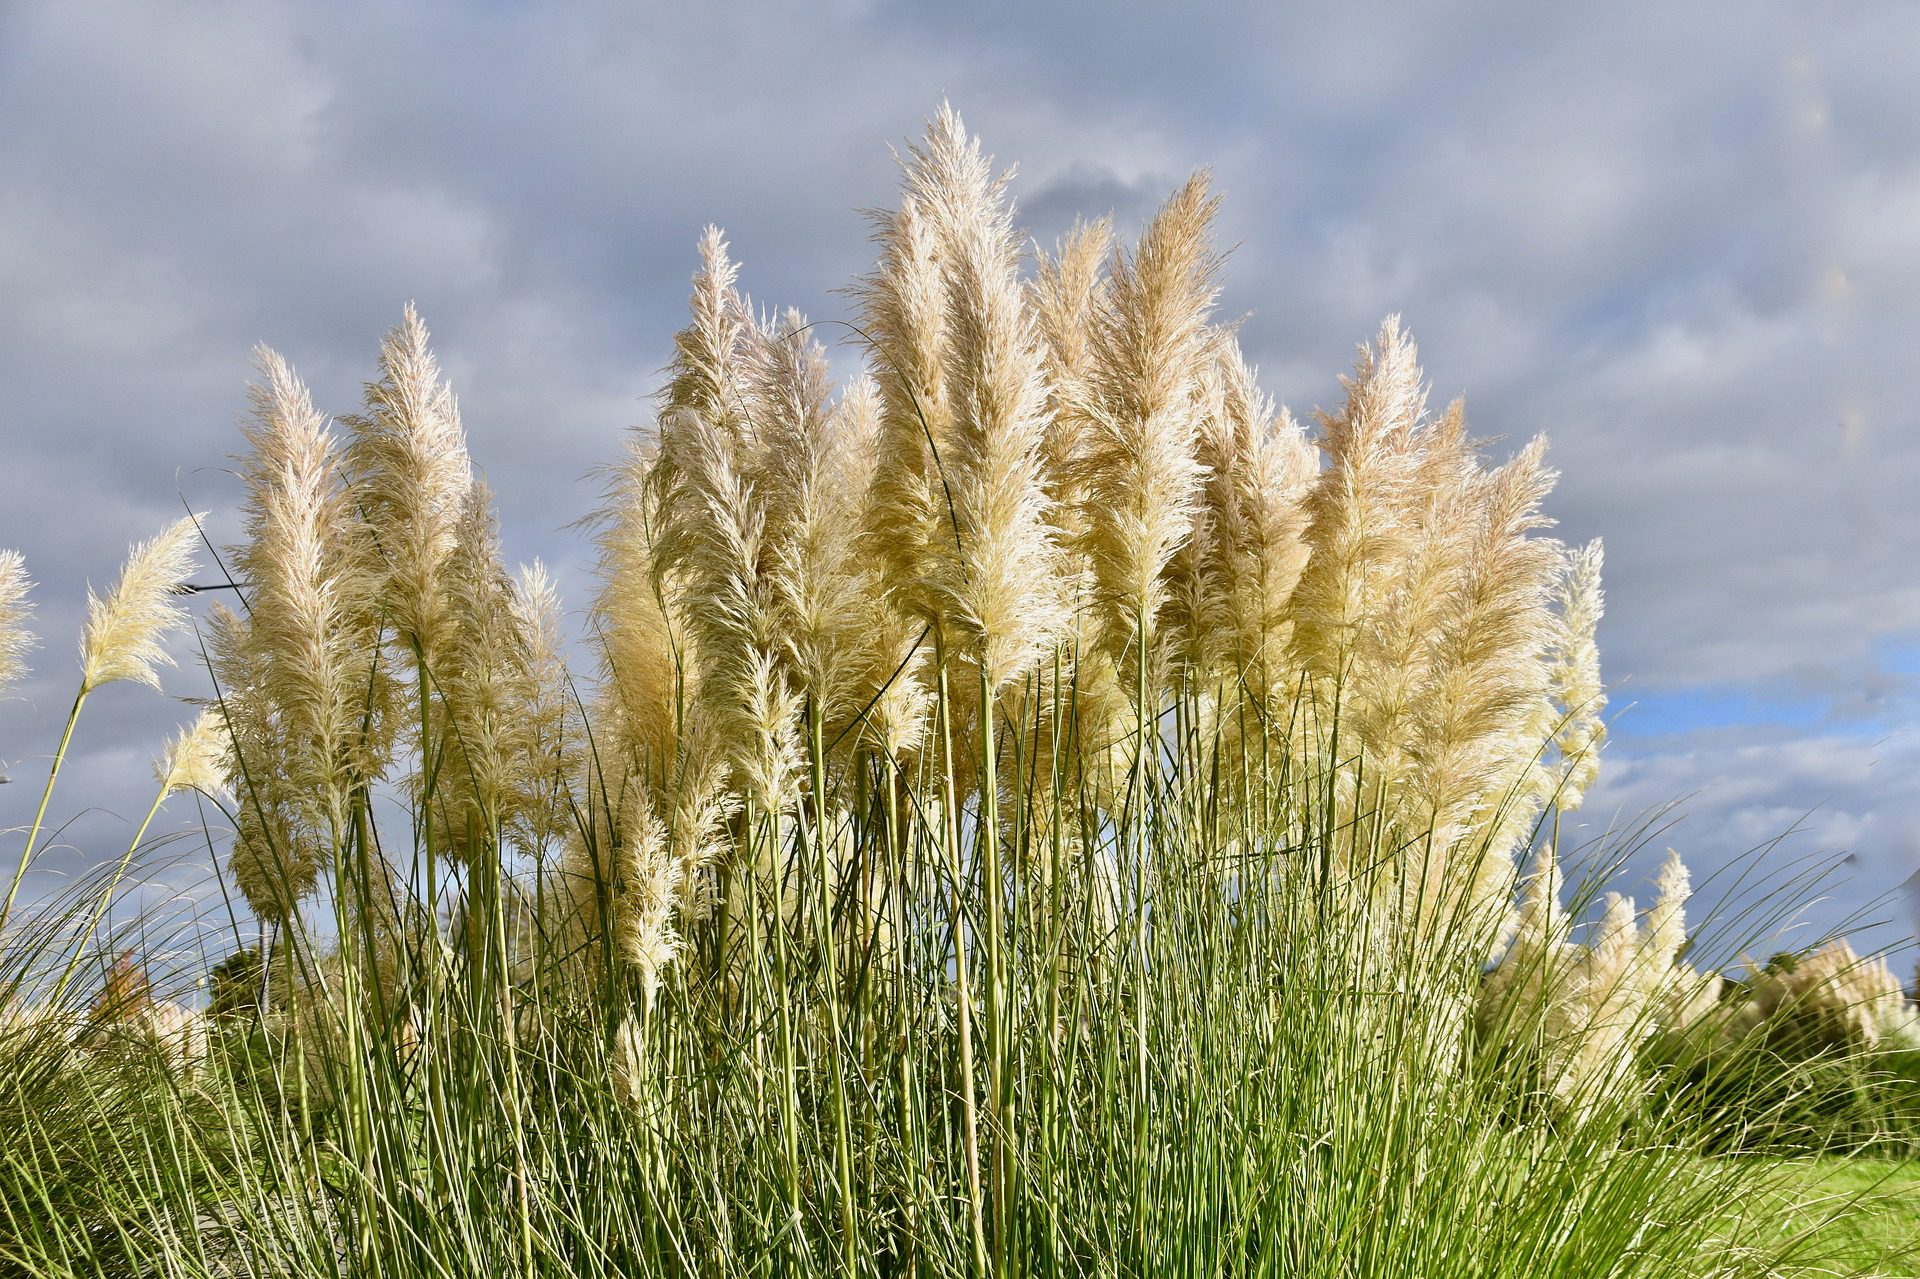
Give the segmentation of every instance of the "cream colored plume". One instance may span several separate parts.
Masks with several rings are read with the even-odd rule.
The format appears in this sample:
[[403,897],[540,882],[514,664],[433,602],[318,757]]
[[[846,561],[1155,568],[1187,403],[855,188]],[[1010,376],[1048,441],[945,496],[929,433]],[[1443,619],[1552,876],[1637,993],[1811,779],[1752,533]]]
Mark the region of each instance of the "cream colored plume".
[[[861,557],[854,604],[865,659],[857,664],[851,698],[853,712],[866,714],[859,738],[898,761],[916,749],[926,732],[932,696],[925,673],[930,647],[923,639],[924,628],[905,612],[887,587],[885,563],[869,556],[870,543],[859,539],[853,549]],[[836,409],[836,475],[862,520],[870,518],[871,508],[865,501],[873,486],[885,411],[876,382],[863,376],[849,386]]]
[[1523,886],[1515,934],[1504,956],[1489,975],[1482,996],[1482,1024],[1525,1023],[1528,1018],[1542,1017],[1565,979],[1569,920],[1561,904],[1562,879],[1553,845],[1543,843]]
[[945,527],[922,548],[919,572],[928,602],[953,643],[981,663],[989,689],[998,689],[1056,640],[1067,622],[1043,471],[1046,389],[1041,343],[1018,279],[1018,250],[1002,179],[993,178],[989,163],[956,114],[946,108],[929,127],[925,148],[916,151],[907,175],[909,197],[927,208],[937,231],[947,301],[944,388],[952,419],[939,470]]
[[1578,978],[1566,990],[1568,1035],[1561,1039],[1563,1063],[1550,1082],[1554,1096],[1580,1115],[1621,1101],[1632,1095],[1638,1046],[1654,1029],[1645,989],[1635,981],[1636,962],[1641,945],[1632,899],[1610,892],[1604,914],[1580,961]]
[[1398,868],[1404,897],[1424,918],[1447,919],[1462,902],[1473,906],[1468,918],[1492,922],[1508,901],[1513,873],[1510,851],[1533,811],[1514,800],[1541,745],[1526,738],[1546,691],[1539,644],[1558,544],[1530,535],[1544,523],[1537,508],[1553,480],[1537,440],[1502,468],[1481,467],[1458,404],[1429,419],[1414,346],[1390,317],[1374,349],[1363,349],[1342,412],[1322,418],[1329,463],[1307,496],[1309,558],[1292,595],[1293,648],[1323,708],[1339,702],[1341,738],[1359,743],[1371,784],[1353,798],[1361,824],[1382,823],[1409,847]]
[[[1431,684],[1414,713],[1416,787],[1433,830],[1477,829],[1501,810],[1506,782],[1516,771],[1515,756],[1531,761],[1538,746],[1515,742],[1542,690],[1543,675],[1536,657],[1539,637],[1548,622],[1547,593],[1559,555],[1558,543],[1529,535],[1548,523],[1538,509],[1557,478],[1544,464],[1545,439],[1540,436],[1499,469],[1477,474],[1469,481],[1470,509],[1459,570],[1447,591],[1433,639]],[[1477,901],[1505,900],[1510,845],[1490,847],[1473,868]]]
[[[1438,641],[1446,610],[1463,582],[1479,505],[1475,499],[1476,460],[1466,442],[1463,407],[1456,402],[1438,418],[1418,420],[1401,442],[1402,458],[1411,469],[1412,482],[1398,498],[1397,520],[1403,531],[1398,562],[1388,568],[1377,614],[1366,618],[1355,634],[1342,696],[1342,730],[1369,748],[1376,778],[1402,792],[1384,795],[1384,802],[1397,814],[1412,798],[1416,780],[1411,758],[1419,747],[1414,719],[1436,690],[1441,655]],[[1436,851],[1443,853],[1452,832],[1442,832]]]
[[515,818],[510,806],[524,793],[532,752],[528,736],[533,726],[527,712],[531,696],[530,645],[514,605],[513,592],[500,557],[498,531],[489,491],[482,482],[471,483],[447,566],[449,623],[438,684],[441,695],[432,702],[435,725],[435,801],[445,817],[438,829],[461,856],[488,855],[496,849],[500,828]]
[[33,633],[27,629],[27,618],[33,617],[33,599],[28,599],[34,584],[27,574],[27,563],[18,551],[0,551],[0,694],[27,675],[27,650],[34,646]]
[[628,818],[615,861],[614,901],[615,939],[618,954],[637,971],[644,997],[650,1003],[662,974],[677,954],[681,943],[674,916],[680,901],[682,865],[670,852],[666,828],[649,806],[630,804],[626,810]]
[[231,788],[236,798],[235,833],[229,864],[236,887],[256,914],[264,920],[285,922],[316,882],[322,856],[315,796],[299,779],[276,762],[294,756],[284,718],[277,713],[269,688],[266,650],[254,639],[251,624],[218,603],[212,606],[207,625],[212,664],[219,683],[219,711],[229,731],[233,748],[229,761]]
[[1184,553],[1187,605],[1178,611],[1190,659],[1202,667],[1224,661],[1224,670],[1206,672],[1234,693],[1243,690],[1257,701],[1290,700],[1294,693],[1290,652],[1292,594],[1307,560],[1305,496],[1318,473],[1318,455],[1297,423],[1263,395],[1235,340],[1225,333],[1217,334],[1213,361],[1202,383],[1202,415],[1196,456],[1207,471],[1195,520],[1193,545]]
[[1606,701],[1595,634],[1604,609],[1602,586],[1603,546],[1598,539],[1568,554],[1558,578],[1548,654],[1550,686],[1560,717],[1554,742],[1560,763],[1553,799],[1564,812],[1576,809],[1598,771],[1607,729],[1603,717]]
[[377,541],[387,617],[402,645],[416,648],[428,667],[430,679],[450,624],[450,596],[445,570],[473,479],[456,401],[428,344],[429,333],[410,303],[400,324],[384,337],[378,362],[379,378],[365,387],[365,414],[343,419],[352,432],[347,458],[354,499]]
[[879,660],[872,640],[881,587],[861,544],[876,406],[871,388],[857,384],[840,405],[829,407],[824,353],[805,336],[805,319],[791,313],[779,331],[766,337],[751,364],[755,418],[761,427],[761,444],[753,482],[763,505],[768,554],[764,567],[796,692],[816,707],[831,736],[862,708],[856,698]]
[[1570,922],[1561,905],[1562,878],[1551,845],[1542,847],[1523,889],[1517,929],[1510,947],[1484,983],[1479,1012],[1480,1032],[1494,1047],[1512,1050],[1533,1072],[1542,1095],[1561,1111],[1577,1118],[1632,1098],[1638,1086],[1635,1077],[1639,1046],[1656,1027],[1644,974],[1647,959],[1664,941],[1650,941],[1639,930],[1631,899],[1609,893],[1605,912],[1584,948],[1568,942]]
[[1700,971],[1682,959],[1674,965],[1667,984],[1660,993],[1654,1012],[1659,1029],[1668,1033],[1685,1034],[1707,1025],[1715,1024],[1725,1015],[1727,1007],[1724,995],[1726,981],[1720,974]]
[[[787,632],[775,571],[781,538],[790,535],[800,500],[798,446],[815,428],[826,393],[817,355],[790,321],[785,334],[769,335],[748,321],[745,305],[732,286],[732,267],[709,257],[696,281],[693,325],[680,337],[673,378],[661,409],[659,453],[649,478],[657,495],[659,520],[653,539],[653,580],[687,600],[685,621],[694,677],[689,683],[741,788],[770,811],[779,812],[796,798],[800,751],[797,721],[802,704],[785,651]],[[702,309],[722,309],[739,320],[726,349],[712,350]],[[665,792],[676,765],[663,756],[659,791]]]
[[703,918],[713,904],[712,879],[707,873],[723,856],[728,822],[739,810],[741,801],[729,785],[729,767],[707,713],[697,708],[691,713],[682,741],[665,817],[669,856],[677,864],[681,916],[687,920]]
[[176,522],[154,538],[134,546],[114,588],[104,598],[88,590],[88,618],[81,648],[83,694],[115,680],[130,680],[159,689],[157,666],[175,664],[162,645],[167,636],[187,622],[189,613],[177,602],[196,563],[195,546],[199,536],[198,517],[188,516]]
[[711,715],[739,784],[767,811],[780,812],[795,798],[801,751],[797,722],[802,703],[779,656],[783,638],[775,592],[763,569],[767,556],[765,510],[735,458],[735,443],[721,427],[692,411],[681,411],[663,422],[662,465],[671,467],[677,479],[656,551],[659,576],[676,578],[699,607],[689,608],[688,622],[700,660],[698,694]]
[[202,711],[193,722],[171,739],[155,767],[156,778],[161,782],[163,795],[185,790],[196,790],[213,797],[229,796],[228,778],[232,746],[223,711],[216,707]]
[[1691,895],[1691,877],[1677,850],[1669,848],[1657,880],[1657,898],[1646,918],[1640,953],[1636,961],[1646,975],[1643,979],[1650,991],[1660,988],[1687,941],[1685,907]]
[[563,907],[559,952],[574,969],[591,971],[599,964],[598,945],[605,943],[619,962],[632,970],[648,1000],[682,945],[676,917],[682,901],[684,866],[670,848],[669,833],[647,794],[632,788],[622,797],[617,828],[596,830],[591,846],[578,831],[570,839],[558,870],[557,895]]
[[1089,421],[1078,460],[1086,553],[1092,565],[1095,603],[1105,627],[1103,641],[1131,685],[1135,659],[1121,656],[1142,643],[1152,661],[1167,593],[1166,568],[1191,534],[1205,468],[1195,459],[1198,393],[1212,363],[1211,338],[1206,322],[1216,291],[1217,260],[1208,236],[1218,204],[1203,173],[1194,175],[1158,212],[1133,254],[1116,257],[1094,333]]
[[691,322],[675,335],[675,354],[668,381],[657,397],[657,444],[646,467],[646,479],[653,489],[658,522],[650,537],[654,553],[653,573],[664,591],[680,589],[673,570],[693,532],[689,530],[706,519],[707,495],[699,489],[700,478],[689,469],[703,464],[686,431],[675,429],[678,423],[697,420],[710,433],[729,469],[747,475],[764,454],[753,394],[754,365],[765,339],[744,296],[735,288],[739,267],[728,258],[726,242],[718,229],[710,226],[704,231],[690,300]]
[[[243,691],[261,702],[260,714],[273,722],[272,754],[248,755],[249,772],[277,772],[315,826],[338,833],[345,826],[349,793],[355,785],[378,774],[383,764],[388,682],[378,664],[379,621],[366,527],[360,522],[343,484],[337,446],[324,416],[314,409],[309,392],[280,355],[263,346],[255,351],[261,381],[250,387],[251,418],[243,430],[251,451],[243,461],[247,542],[233,552],[233,561],[248,584],[249,614],[246,661],[258,685]],[[221,672],[230,693],[240,691],[236,673]],[[239,735],[241,749],[269,746]],[[236,771],[236,791],[246,797]]]
[[628,440],[625,459],[613,470],[598,520],[600,590],[593,607],[593,628],[601,664],[600,698],[593,723],[615,749],[611,757],[622,760],[655,788],[665,788],[672,770],[679,715],[684,681],[692,669],[682,627],[669,615],[668,578],[658,572],[664,484],[655,482],[656,453],[636,435]]
[[919,591],[919,564],[927,549],[947,536],[945,487],[935,458],[945,456],[951,428],[946,377],[948,292],[935,223],[929,211],[909,193],[896,214],[879,217],[875,237],[882,251],[879,266],[858,285],[863,331],[870,346],[881,406],[867,527],[869,549],[886,568],[889,587],[905,596],[908,609],[926,615],[933,605]]
[[1417,459],[1411,452],[1412,437],[1424,418],[1425,396],[1414,343],[1399,327],[1398,317],[1388,317],[1374,347],[1362,347],[1354,375],[1344,380],[1348,398],[1339,413],[1321,416],[1322,445],[1328,464],[1307,496],[1309,559],[1294,592],[1294,646],[1302,664],[1331,688],[1348,677],[1365,626],[1383,615],[1398,567],[1414,531],[1406,512],[1418,493]]
[[209,1036],[205,1016],[200,1010],[170,1001],[159,1001],[150,1005],[139,1017],[138,1032],[150,1042],[165,1067],[181,1076],[192,1075],[206,1061],[209,1050]]
[[1035,274],[1028,287],[1031,307],[1044,342],[1049,399],[1044,446],[1047,478],[1056,527],[1063,539],[1082,535],[1078,462],[1094,391],[1089,383],[1095,370],[1095,327],[1107,304],[1105,265],[1112,239],[1110,218],[1076,223],[1053,256],[1038,254]]
[[661,394],[661,414],[689,410],[737,431],[751,430],[742,379],[742,363],[756,335],[749,308],[736,288],[738,266],[731,261],[723,232],[711,224],[703,230],[699,248],[699,265],[690,302],[691,323],[676,335],[672,376]]
[[1789,963],[1770,965],[1750,981],[1745,1002],[1728,1028],[1737,1033],[1762,1025],[1772,1037],[1826,1047],[1875,1048],[1891,1034],[1912,1035],[1913,1016],[1904,991],[1883,957],[1861,958],[1846,939],[1835,939],[1809,954],[1797,956]]
[[520,792],[508,807],[509,820],[524,849],[536,854],[558,840],[567,822],[567,786],[578,755],[570,728],[571,681],[564,657],[559,596],[549,573],[539,559],[521,567],[512,585],[510,605],[525,651],[524,682],[516,689],[519,705],[515,713],[522,719],[519,741],[528,758],[519,779]]
[[1669,849],[1657,881],[1657,899],[1647,916],[1636,966],[1658,1029],[1670,1033],[1684,1033],[1719,1013],[1723,979],[1716,974],[1702,974],[1681,956],[1687,944],[1685,906],[1691,895],[1691,877],[1677,850]]
[[648,1074],[643,1033],[637,1016],[630,1011],[623,1015],[615,1030],[609,1063],[615,1095],[630,1108],[639,1109],[645,1098],[645,1085]]
[[33,611],[29,595],[33,585],[26,572],[23,557],[16,551],[0,549],[0,692],[13,684],[25,674],[24,655],[33,646],[34,638],[26,624]]

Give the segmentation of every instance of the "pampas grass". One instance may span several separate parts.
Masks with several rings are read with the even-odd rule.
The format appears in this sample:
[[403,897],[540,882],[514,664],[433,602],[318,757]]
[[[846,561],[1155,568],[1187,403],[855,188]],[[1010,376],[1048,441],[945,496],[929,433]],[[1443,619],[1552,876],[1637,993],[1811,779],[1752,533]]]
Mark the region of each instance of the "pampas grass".
[[[199,535],[198,516],[187,516],[132,549],[115,586],[103,597],[88,589],[88,616],[81,644],[81,680],[4,902],[0,902],[0,928],[3,932],[41,836],[50,801],[82,710],[91,693],[107,683],[124,680],[159,688],[157,667],[174,663],[163,644],[189,616],[178,600],[195,565],[194,545]],[[13,569],[15,598],[25,594],[24,574]]]
[[[1315,434],[1266,396],[1231,327],[1216,322],[1215,194],[1198,173],[1117,253],[1105,220],[1028,259],[1010,187],[954,111],[943,109],[904,156],[899,209],[873,215],[879,262],[858,284],[847,377],[804,317],[754,308],[720,231],[707,228],[654,419],[620,441],[592,525],[599,578],[584,624],[592,675],[575,682],[562,600],[540,565],[509,575],[498,521],[416,311],[385,337],[363,409],[336,434],[284,359],[263,348],[245,431],[243,541],[225,553],[239,596],[200,621],[213,686],[196,721],[166,747],[153,808],[193,790],[233,827],[225,875],[245,907],[203,1018],[120,963],[91,1014],[79,988],[125,948],[111,908],[147,833],[63,911],[38,905],[1,975],[7,1026],[94,1028],[38,1058],[0,1056],[0,1114],[1,1257],[28,1270],[319,1273],[1224,1273],[1473,1275],[1779,1273],[1792,1249],[1747,1247],[1734,1201],[1767,1177],[1763,1164],[1703,1158],[1726,1126],[1684,1101],[1682,1046],[1744,1052],[1806,1009],[1851,1050],[1899,1035],[1888,977],[1831,952],[1735,986],[1685,959],[1690,878],[1675,855],[1645,916],[1618,894],[1584,926],[1547,830],[1589,788],[1603,738],[1598,544],[1572,553],[1547,536],[1544,442],[1493,460],[1457,405],[1431,414],[1412,339],[1389,319]],[[80,698],[110,678],[154,683],[186,568],[187,524],[138,549],[119,588],[93,603]],[[0,658],[17,666],[25,575],[0,556]],[[74,1149],[113,1167],[88,1193],[67,1195]]]
[[87,624],[81,646],[82,696],[112,681],[125,680],[159,689],[158,667],[175,664],[163,641],[187,622],[188,615],[178,598],[195,566],[199,517],[188,516],[176,522],[150,540],[134,546],[115,586],[104,597],[89,591]]
[[261,380],[249,390],[253,414],[243,433],[252,450],[243,461],[247,541],[231,557],[248,586],[245,629],[215,647],[225,656],[215,667],[235,708],[234,788],[242,799],[259,807],[277,789],[293,807],[286,820],[306,823],[320,839],[335,840],[345,832],[352,789],[381,768],[383,715],[369,722],[364,706],[370,690],[385,696],[375,659],[379,623],[372,566],[372,532],[348,498],[336,438],[283,357],[263,346],[255,352]]
[[27,673],[23,657],[35,643],[27,624],[32,612],[29,594],[33,585],[27,575],[23,558],[17,551],[0,551],[0,689],[4,689],[19,681]]
[[[1094,322],[1089,425],[1076,464],[1080,477],[1085,549],[1103,622],[1101,641],[1127,676],[1157,664],[1159,623],[1168,598],[1163,573],[1189,535],[1204,469],[1195,456],[1197,394],[1209,360],[1206,319],[1213,300],[1216,263],[1207,237],[1218,203],[1198,173],[1158,212],[1132,255],[1116,257]],[[1137,661],[1126,655],[1138,647],[1144,655]]]
[[169,742],[163,754],[156,762],[154,771],[164,796],[192,789],[215,799],[228,796],[229,759],[233,750],[224,717],[217,710],[209,709],[201,712]]
[[344,464],[362,517],[373,532],[382,597],[397,639],[417,652],[431,671],[450,624],[451,599],[444,569],[456,547],[460,522],[468,504],[472,475],[455,399],[431,350],[426,327],[410,303],[401,322],[382,340],[378,379],[366,387],[366,412],[344,419],[351,432]]

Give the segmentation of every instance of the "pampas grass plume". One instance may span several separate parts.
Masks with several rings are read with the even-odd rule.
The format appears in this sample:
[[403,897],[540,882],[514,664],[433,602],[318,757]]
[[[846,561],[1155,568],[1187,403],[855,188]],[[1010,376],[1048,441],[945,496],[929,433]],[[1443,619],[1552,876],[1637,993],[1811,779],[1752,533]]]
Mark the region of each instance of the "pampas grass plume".
[[1067,620],[1057,579],[1058,552],[1051,533],[1042,457],[1046,387],[1040,341],[1018,279],[1018,252],[1003,185],[956,113],[947,108],[932,124],[918,166],[909,171],[909,190],[933,209],[943,251],[943,272],[948,298],[946,387],[953,418],[944,474],[952,527],[928,549],[920,568],[942,619],[974,646],[991,690],[1002,686],[1058,636]]
[[343,491],[335,439],[304,385],[280,355],[265,346],[255,350],[261,381],[250,388],[252,418],[244,430],[252,451],[245,461],[247,543],[233,557],[249,584],[249,660],[257,687],[250,689],[278,724],[278,751],[248,760],[251,767],[281,769],[297,789],[308,790],[336,824],[343,820],[344,792],[354,779],[376,773],[378,749],[367,741],[363,724],[369,692],[379,699],[385,681],[374,680],[377,621],[365,526],[355,516]]
[[473,477],[455,399],[429,346],[429,333],[414,307],[408,304],[401,323],[384,337],[379,358],[379,379],[366,387],[366,414],[343,419],[354,433],[348,452],[349,469],[366,517],[380,539],[388,613],[403,643],[415,644],[432,673],[433,660],[448,634],[450,601],[443,571],[452,552]]
[[16,551],[0,549],[0,692],[15,683],[25,674],[24,655],[33,645],[33,636],[26,624],[32,610],[28,595],[33,585],[26,572],[23,557]]
[[1604,559],[1602,542],[1597,539],[1569,554],[1556,582],[1556,610],[1549,655],[1551,685],[1564,717],[1554,740],[1564,769],[1554,801],[1565,811],[1577,809],[1599,769],[1600,753],[1607,732],[1603,717],[1606,701],[1595,634],[1605,606],[1601,578]]
[[1217,259],[1208,240],[1218,202],[1198,172],[1158,212],[1133,254],[1116,258],[1094,332],[1091,421],[1079,462],[1088,554],[1112,652],[1119,653],[1135,641],[1151,645],[1167,595],[1163,572],[1190,534],[1204,469],[1194,456],[1197,430],[1196,393],[1211,360],[1206,320],[1214,299]]
[[81,649],[83,694],[115,680],[128,680],[159,689],[157,666],[175,664],[162,645],[169,634],[186,623],[189,613],[177,601],[196,562],[194,545],[198,537],[198,517],[188,515],[153,538],[134,547],[114,588],[103,597],[88,590],[88,617]]
[[602,507],[596,515],[600,587],[592,612],[601,670],[597,721],[618,749],[617,755],[655,786],[664,786],[670,772],[683,680],[692,668],[683,633],[671,617],[659,552],[664,484],[656,480],[657,455],[652,445],[636,437],[628,439],[624,460],[612,468]]
[[165,795],[185,790],[196,790],[209,796],[224,797],[230,793],[227,784],[232,746],[224,715],[217,707],[204,710],[169,742],[162,756],[156,763],[155,772]]

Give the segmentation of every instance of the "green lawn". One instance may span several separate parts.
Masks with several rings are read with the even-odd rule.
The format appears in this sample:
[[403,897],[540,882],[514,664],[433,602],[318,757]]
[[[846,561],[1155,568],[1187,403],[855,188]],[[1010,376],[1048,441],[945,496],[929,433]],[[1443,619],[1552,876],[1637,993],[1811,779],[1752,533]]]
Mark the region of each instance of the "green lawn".
[[1832,1157],[1794,1161],[1796,1174],[1775,1203],[1764,1206],[1753,1217],[1755,1229],[1793,1236],[1838,1215],[1818,1251],[1816,1274],[1920,1277],[1920,1160],[1898,1161],[1868,1158]]

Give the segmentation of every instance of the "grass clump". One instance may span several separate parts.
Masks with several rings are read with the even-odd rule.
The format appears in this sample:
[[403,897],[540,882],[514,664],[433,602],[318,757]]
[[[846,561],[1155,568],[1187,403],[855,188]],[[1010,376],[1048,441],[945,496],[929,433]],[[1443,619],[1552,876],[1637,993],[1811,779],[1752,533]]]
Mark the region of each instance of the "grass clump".
[[226,804],[227,877],[252,917],[217,966],[206,1010],[166,1012],[124,971],[92,1014],[126,1048],[103,1054],[71,1009],[112,879],[68,918],[43,910],[10,939],[4,1006],[36,1027],[6,1040],[0,1260],[34,1273],[1013,1274],[1771,1275],[1815,1254],[1819,1233],[1758,1240],[1731,1205],[1784,1172],[1761,1161],[1702,1158],[1712,1139],[1653,1050],[1704,981],[1680,960],[1688,885],[1676,858],[1644,920],[1625,899],[1577,946],[1547,839],[1590,782],[1602,736],[1599,553],[1546,538],[1544,441],[1494,465],[1468,436],[1461,406],[1430,414],[1412,341],[1390,319],[1314,437],[1266,399],[1214,304],[1213,197],[1202,174],[1179,189],[1128,252],[1095,223],[1025,270],[1006,185],[950,111],[907,156],[900,210],[875,218],[881,262],[857,287],[862,373],[836,392],[815,328],[748,303],[719,231],[709,231],[657,418],[607,474],[589,687],[567,672],[557,601],[539,566],[512,576],[425,328],[411,309],[384,342],[362,414],[328,423],[282,358],[262,351],[244,462],[246,541],[228,554],[239,601],[203,620],[214,691],[162,771],[162,789]]

